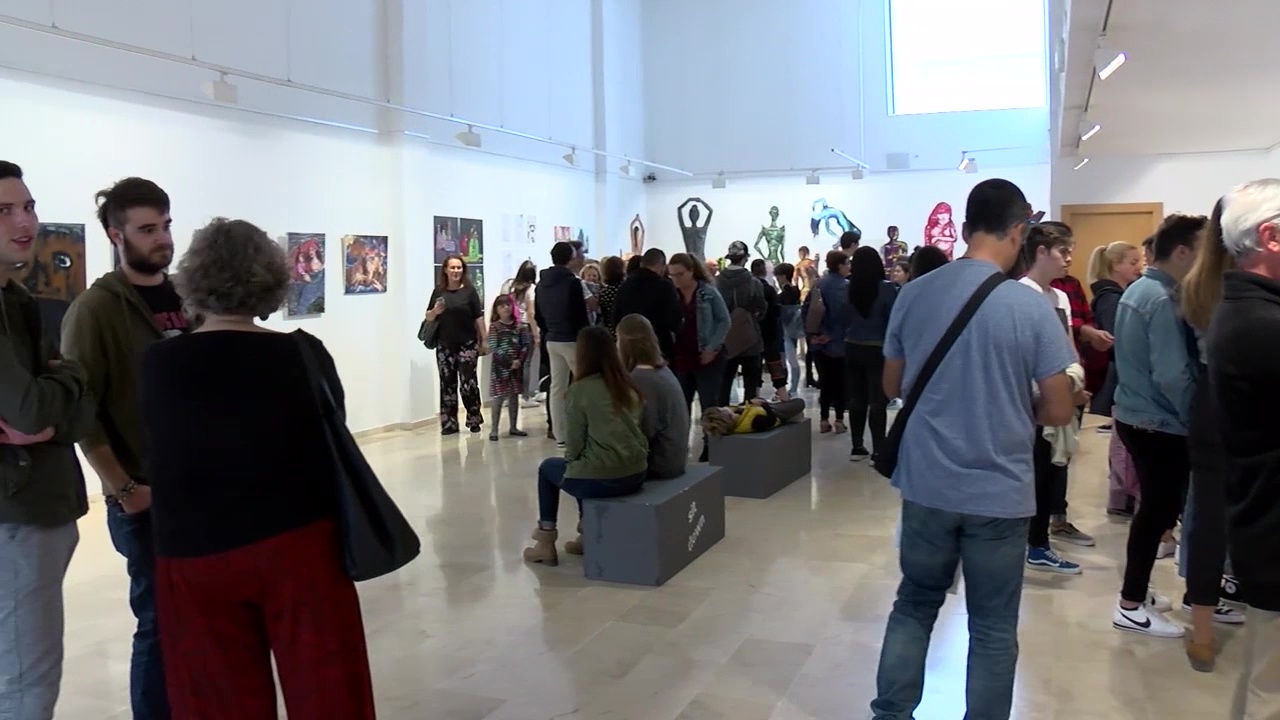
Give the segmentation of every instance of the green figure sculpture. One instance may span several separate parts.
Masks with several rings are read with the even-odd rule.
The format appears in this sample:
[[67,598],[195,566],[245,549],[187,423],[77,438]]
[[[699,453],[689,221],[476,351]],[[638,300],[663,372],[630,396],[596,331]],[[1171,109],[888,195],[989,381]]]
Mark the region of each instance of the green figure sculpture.
[[[769,226],[763,226],[755,241],[755,248],[760,257],[764,258],[771,264],[775,266],[783,262],[786,230],[785,225],[779,226],[777,222],[779,215],[779,210],[778,206],[772,206],[769,211],[771,222]],[[761,249],[760,244],[762,240],[767,244],[767,251]]]

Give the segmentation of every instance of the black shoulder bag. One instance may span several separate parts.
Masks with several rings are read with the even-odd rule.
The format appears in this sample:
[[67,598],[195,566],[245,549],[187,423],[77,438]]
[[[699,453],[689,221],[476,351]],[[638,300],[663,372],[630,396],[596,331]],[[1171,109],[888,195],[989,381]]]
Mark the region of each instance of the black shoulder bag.
[[954,344],[987,298],[1008,276],[1002,272],[996,272],[979,286],[964,305],[932,351],[912,385],[911,389],[888,434],[883,449],[878,449],[874,466],[877,471],[886,478],[891,478],[897,466],[904,429],[926,386]]
[[298,332],[292,335],[300,351],[324,428],[323,442],[328,448],[336,475],[337,518],[344,562],[348,576],[358,582],[373,579],[396,571],[415,559],[420,552],[420,539],[372,470],[347,426],[306,337]]

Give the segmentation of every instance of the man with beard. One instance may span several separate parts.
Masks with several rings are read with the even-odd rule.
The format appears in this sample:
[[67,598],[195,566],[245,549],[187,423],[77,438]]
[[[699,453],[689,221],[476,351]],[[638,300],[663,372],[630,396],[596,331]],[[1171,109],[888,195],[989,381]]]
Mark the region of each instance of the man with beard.
[[63,580],[79,538],[76,521],[88,512],[83,476],[72,443],[82,438],[94,418],[84,370],[71,361],[60,361],[51,343],[42,342],[41,316],[35,300],[18,280],[32,260],[39,223],[34,202],[18,165],[0,160],[0,717],[9,720],[51,720],[59,694],[63,660]]
[[67,356],[81,362],[87,371],[90,389],[99,402],[98,424],[80,444],[88,461],[101,479],[107,503],[108,527],[114,547],[126,558],[130,584],[130,605],[137,619],[130,676],[132,710],[135,720],[166,720],[169,714],[156,621],[154,557],[150,515],[150,490],[144,472],[146,451],[137,397],[140,359],[150,344],[188,330],[181,300],[166,274],[174,255],[169,196],[153,181],[132,177],[96,194],[98,217],[120,260],[119,268],[101,278],[75,300],[64,319],[62,345]]

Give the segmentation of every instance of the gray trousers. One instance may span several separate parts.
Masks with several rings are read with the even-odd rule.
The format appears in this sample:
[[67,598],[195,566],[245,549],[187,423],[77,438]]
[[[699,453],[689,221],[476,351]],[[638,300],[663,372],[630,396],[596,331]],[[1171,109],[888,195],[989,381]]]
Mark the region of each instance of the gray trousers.
[[1280,613],[1264,611],[1250,607],[1247,611],[1247,623],[1245,627],[1245,661],[1239,678],[1229,720],[1280,720]]
[[76,523],[51,528],[0,523],[0,718],[7,720],[52,720],[62,678],[64,620],[63,580],[79,539]]

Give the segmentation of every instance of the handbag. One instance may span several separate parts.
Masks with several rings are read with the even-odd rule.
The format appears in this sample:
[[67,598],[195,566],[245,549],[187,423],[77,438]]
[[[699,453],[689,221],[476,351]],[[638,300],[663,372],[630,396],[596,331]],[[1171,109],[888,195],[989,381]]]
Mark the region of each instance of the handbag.
[[738,357],[750,348],[761,341],[755,325],[755,317],[747,310],[739,306],[736,288],[733,293],[734,307],[730,314],[730,327],[724,341],[725,357],[731,359]]
[[338,529],[347,576],[357,582],[373,579],[397,571],[417,557],[421,548],[420,539],[376,476],[346,425],[344,413],[337,406],[330,387],[321,370],[307,336],[302,333],[292,333],[303,360],[305,370],[324,429],[324,438],[335,470]]
[[825,305],[822,296],[820,285],[815,285],[809,290],[807,311],[804,321],[804,329],[807,335],[820,335],[822,331],[822,321],[825,315]]
[[884,477],[891,478],[897,466],[904,429],[926,386],[950,350],[983,303],[997,287],[1009,277],[1003,272],[995,272],[977,288],[959,312],[928,357],[914,383],[886,438],[883,450],[877,451],[874,467]]
[[438,344],[439,325],[437,320],[432,320],[424,319],[420,325],[417,335],[418,340],[423,343],[427,349],[435,349]]

